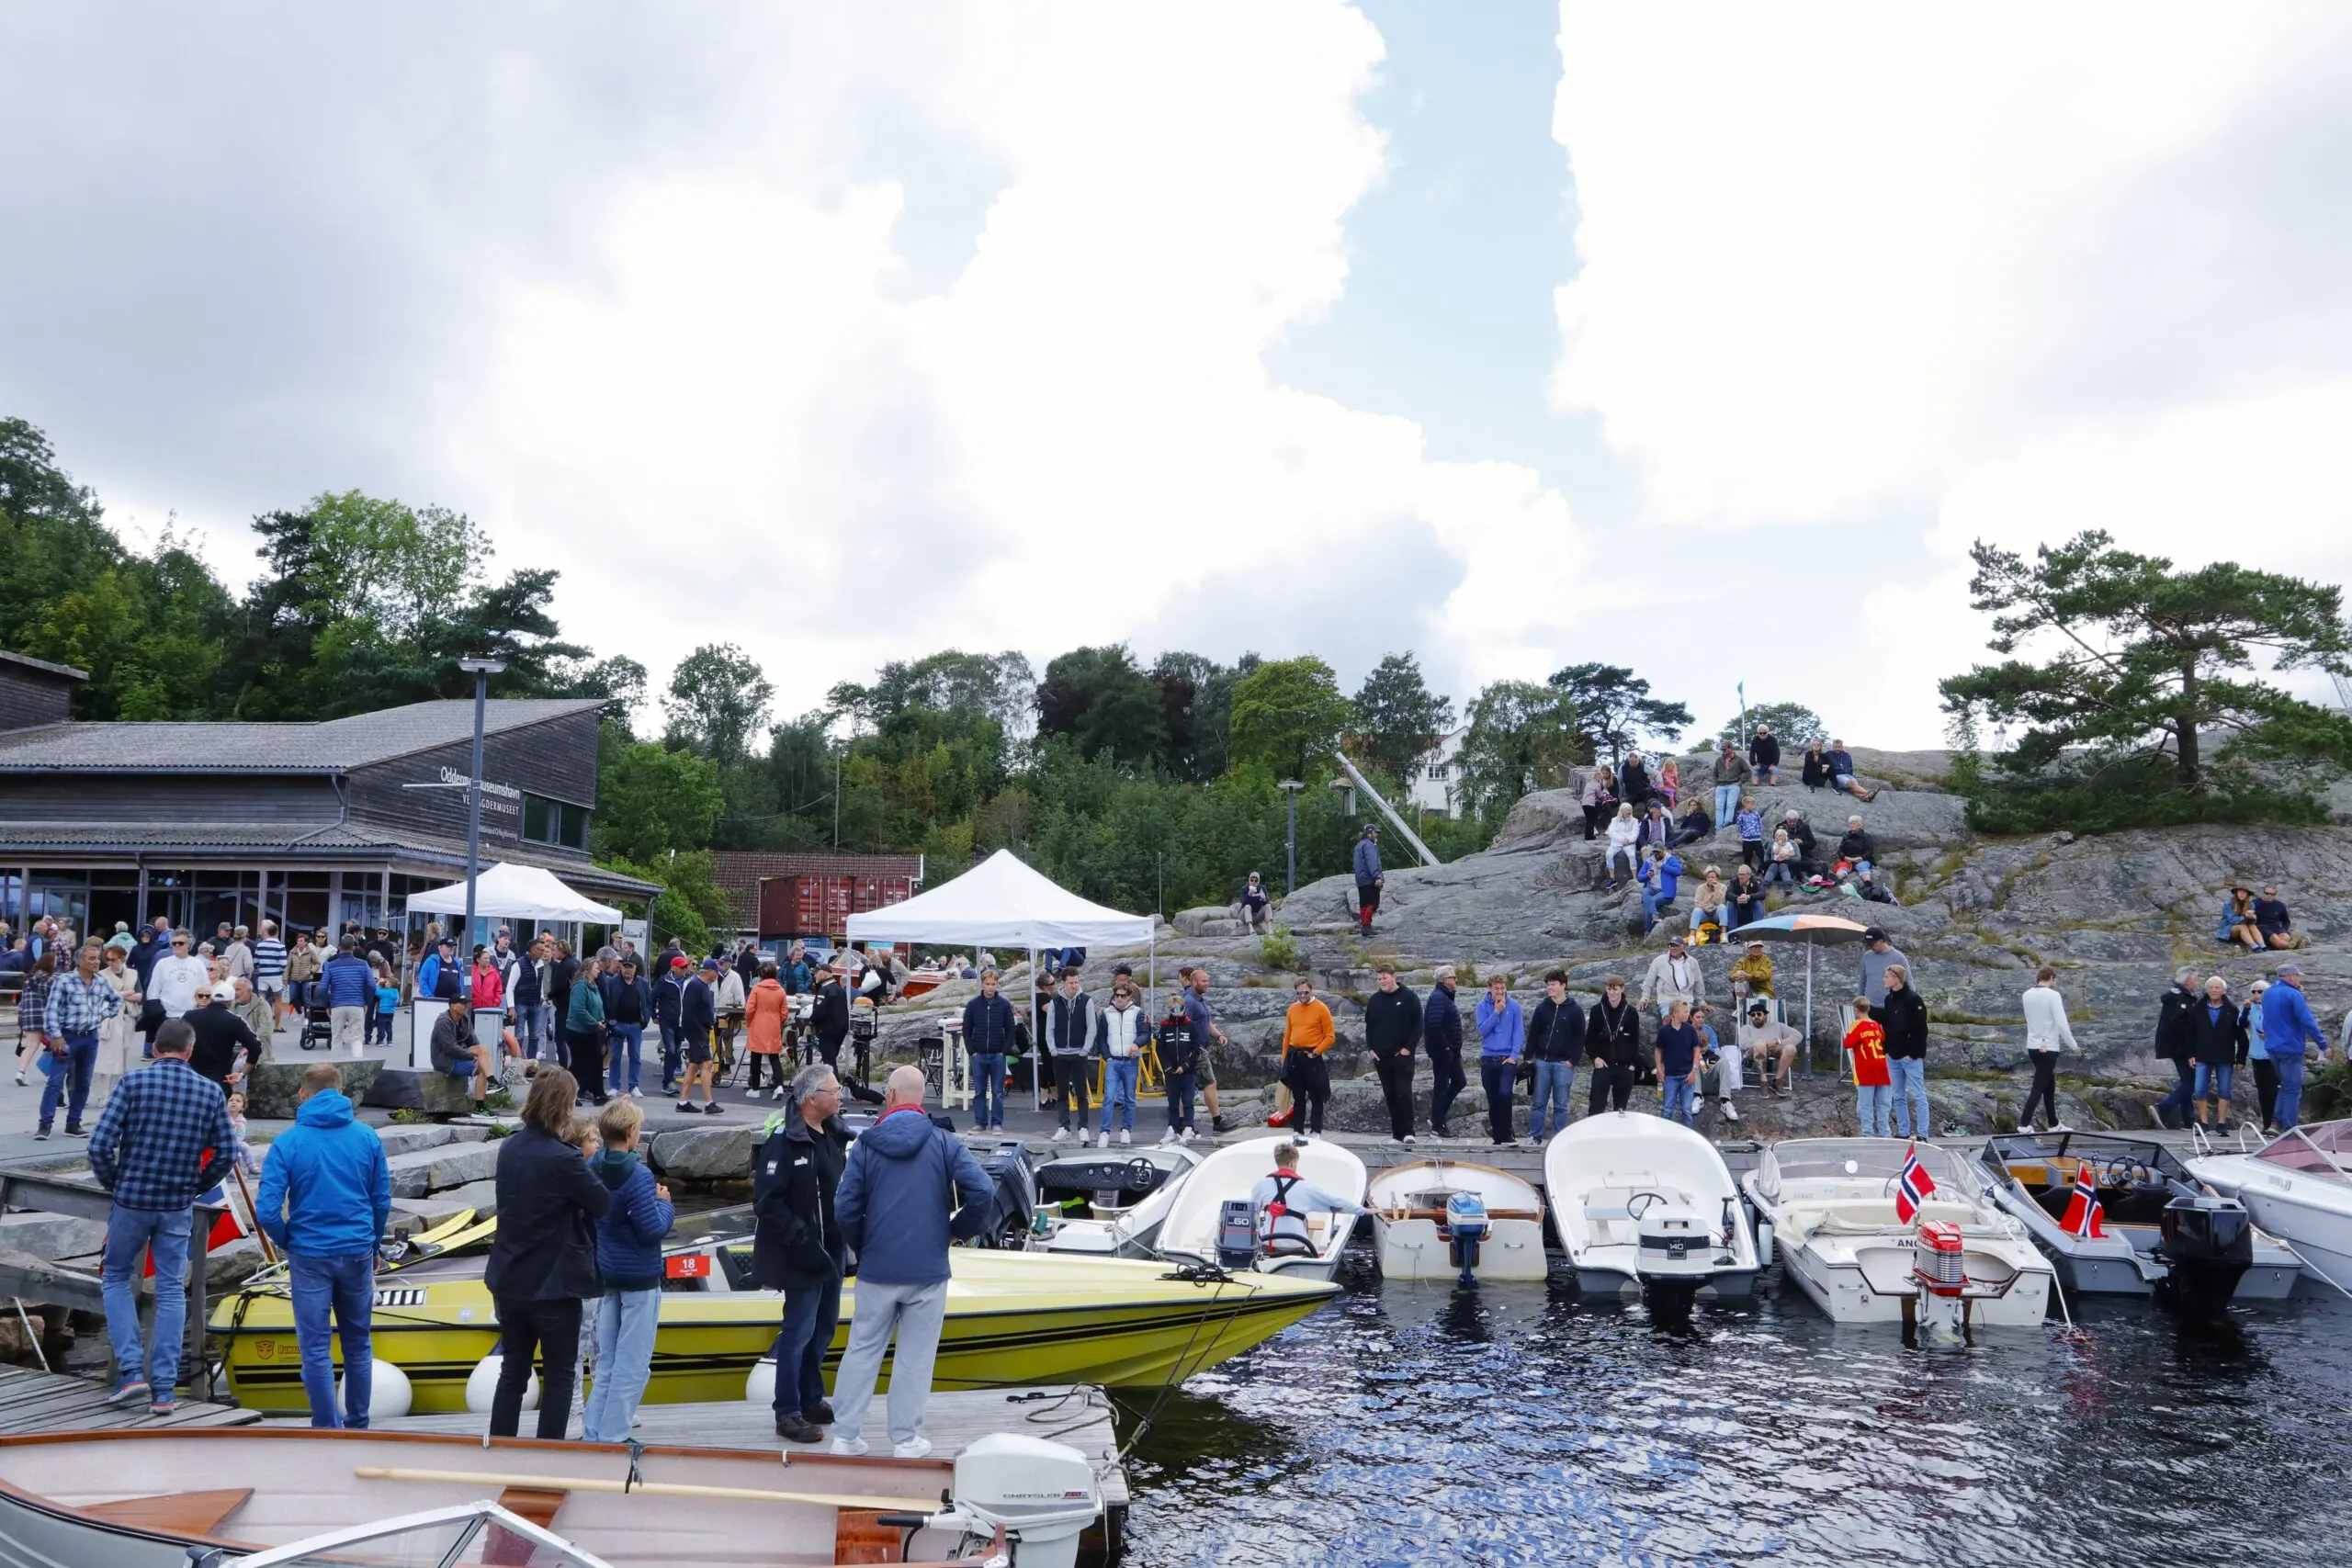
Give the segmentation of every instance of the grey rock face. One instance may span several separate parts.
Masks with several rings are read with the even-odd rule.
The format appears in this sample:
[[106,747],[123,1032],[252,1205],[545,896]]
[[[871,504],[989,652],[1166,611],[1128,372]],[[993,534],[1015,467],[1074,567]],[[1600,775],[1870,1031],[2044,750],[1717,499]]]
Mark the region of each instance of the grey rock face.
[[704,1126],[656,1133],[651,1141],[650,1164],[662,1176],[714,1179],[746,1179],[750,1175],[752,1156],[760,1142],[763,1119],[755,1116],[718,1126]]
[[444,1144],[388,1156],[394,1197],[414,1198],[492,1179],[495,1172],[498,1145],[488,1141]]

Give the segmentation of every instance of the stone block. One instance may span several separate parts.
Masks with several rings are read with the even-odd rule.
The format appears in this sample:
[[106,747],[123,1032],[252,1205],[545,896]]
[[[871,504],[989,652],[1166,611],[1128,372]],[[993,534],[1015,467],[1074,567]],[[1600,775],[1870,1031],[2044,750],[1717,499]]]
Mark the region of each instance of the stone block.
[[495,1180],[481,1180],[422,1197],[395,1200],[391,1207],[391,1228],[413,1234],[441,1224],[465,1210],[472,1210],[478,1219],[494,1215],[498,1208]]
[[1172,918],[1172,926],[1177,932],[1185,936],[1198,936],[1204,934],[1204,927],[1210,922],[1229,919],[1232,908],[1227,905],[1197,907],[1178,911]]
[[761,1141],[764,1117],[717,1125],[659,1132],[652,1139],[650,1153],[652,1168],[663,1176],[714,1179],[748,1179],[753,1154]]
[[494,1175],[497,1147],[492,1142],[452,1143],[388,1156],[394,1197],[415,1198],[487,1179]]
[[[296,1114],[296,1099],[305,1070],[328,1059],[322,1055],[305,1059],[298,1055],[294,1060],[262,1064],[250,1070],[247,1089],[247,1116],[251,1121],[291,1121]],[[343,1075],[345,1093],[356,1104],[366,1102],[383,1069],[378,1061],[344,1058],[332,1062]]]
[[24,1212],[0,1215],[0,1251],[18,1251],[51,1259],[75,1258],[98,1253],[104,1245],[105,1223],[40,1212]]
[[379,1128],[378,1133],[388,1156],[442,1146],[455,1140],[456,1130],[446,1124],[422,1123],[390,1123]]

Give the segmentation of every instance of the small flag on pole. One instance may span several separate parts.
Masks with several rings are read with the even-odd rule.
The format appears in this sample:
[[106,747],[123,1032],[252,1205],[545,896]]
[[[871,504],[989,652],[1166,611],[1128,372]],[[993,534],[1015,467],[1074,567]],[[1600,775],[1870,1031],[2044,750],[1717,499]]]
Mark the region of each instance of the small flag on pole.
[[2079,1161],[2077,1167],[2077,1178],[2062,1224],[2068,1234],[2079,1238],[2093,1239],[2104,1236],[2103,1206],[2098,1198],[2096,1182],[2089,1161]]
[[1917,1157],[1916,1143],[1906,1148],[1906,1159],[1897,1182],[1894,1201],[1898,1224],[1908,1224],[1913,1222],[1925,1200],[1936,1190],[1936,1183]]

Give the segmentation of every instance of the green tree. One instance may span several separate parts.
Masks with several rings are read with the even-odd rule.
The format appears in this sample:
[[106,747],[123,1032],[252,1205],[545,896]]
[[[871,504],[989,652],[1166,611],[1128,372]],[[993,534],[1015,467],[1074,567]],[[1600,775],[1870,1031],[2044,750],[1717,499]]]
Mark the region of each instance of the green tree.
[[726,768],[742,760],[753,740],[767,728],[774,690],[757,663],[735,644],[706,644],[693,650],[675,669],[662,705],[671,738],[712,758]]
[[1565,784],[1575,762],[1590,760],[1589,731],[1579,728],[1579,713],[1567,694],[1550,683],[1504,681],[1488,684],[1471,703],[1457,767],[1460,805],[1464,813],[1495,819],[1530,791]]
[[1787,702],[1752,705],[1747,708],[1745,720],[1736,713],[1727,719],[1717,734],[1716,745],[1728,740],[1744,755],[1750,733],[1759,725],[1769,725],[1774,736],[1790,750],[1801,750],[1805,742],[1815,737],[1828,738],[1824,723],[1814,711],[1803,704]]
[[1304,780],[1328,760],[1351,720],[1351,708],[1329,665],[1317,657],[1304,657],[1263,663],[1233,684],[1230,728],[1230,756],[1235,763],[1254,761]]
[[1025,735],[1034,710],[1035,678],[1024,655],[1010,650],[993,655],[967,653],[951,648],[910,663],[896,661],[884,665],[870,686],[846,682],[836,684],[829,694],[829,706],[865,727],[876,727],[898,714],[917,707],[993,719],[1010,735]]
[[1170,743],[1165,696],[1161,685],[1142,672],[1125,645],[1080,648],[1050,660],[1036,693],[1037,732],[1041,739],[1064,737],[1075,743],[1084,757],[1104,755],[1131,766],[1147,765],[1164,759]]
[[1595,749],[1606,749],[1613,768],[1625,752],[1649,737],[1671,743],[1694,721],[1687,705],[1650,697],[1650,684],[1625,667],[1589,662],[1568,666],[1550,675],[1546,683],[1567,697]]
[[1451,699],[1430,692],[1413,653],[1385,655],[1366,678],[1353,700],[1355,731],[1351,740],[1359,760],[1383,782],[1405,782],[1420,761],[1454,726],[1454,709]]
[[[1972,808],[1993,819],[2033,794],[2067,795],[2084,828],[2212,817],[2232,819],[2275,807],[2289,816],[2309,815],[2309,787],[2278,790],[2221,765],[2287,758],[2341,765],[2352,760],[2352,719],[2298,698],[2256,672],[2257,653],[2273,671],[2305,668],[2352,675],[2352,641],[2344,624],[2340,588],[2222,561],[2188,572],[2168,559],[2117,549],[2105,531],[2090,530],[2059,546],[2039,546],[2034,561],[1979,541],[1973,546],[1972,606],[1995,617],[1991,649],[2012,658],[1943,680],[1940,692],[1955,740],[1973,753],[1980,720],[2024,726],[1991,774],[1971,768]],[[2219,760],[2208,752],[2214,737],[2227,749]],[[2030,645],[2039,658],[2013,657]]]
[[478,574],[490,555],[489,544],[464,515],[439,505],[414,509],[398,501],[371,498],[356,490],[313,497],[309,513],[311,581],[322,613],[334,621],[367,620],[388,640],[412,635],[430,620],[454,617],[465,600],[469,578]]
[[1233,686],[1238,679],[1255,671],[1262,661],[1255,653],[1245,653],[1235,665],[1224,665],[1204,656],[1174,649],[1160,655],[1148,673],[1161,690],[1169,736],[1168,749],[1163,760],[1170,777],[1204,784],[1222,776],[1227,769]]
[[695,753],[637,741],[620,726],[607,721],[600,726],[597,807],[593,821],[592,848],[597,856],[618,856],[638,863],[650,863],[673,852],[707,848],[723,803],[716,763]]

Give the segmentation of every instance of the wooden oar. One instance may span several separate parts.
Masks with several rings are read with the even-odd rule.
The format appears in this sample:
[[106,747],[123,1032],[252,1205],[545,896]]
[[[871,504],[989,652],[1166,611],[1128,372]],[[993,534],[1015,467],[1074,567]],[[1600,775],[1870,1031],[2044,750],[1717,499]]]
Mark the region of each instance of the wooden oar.
[[385,1467],[356,1467],[353,1474],[360,1479],[524,1488],[548,1491],[621,1494],[800,1504],[842,1508],[932,1514],[942,1506],[936,1499],[806,1493],[677,1483],[641,1483],[632,1485],[621,1480]]

